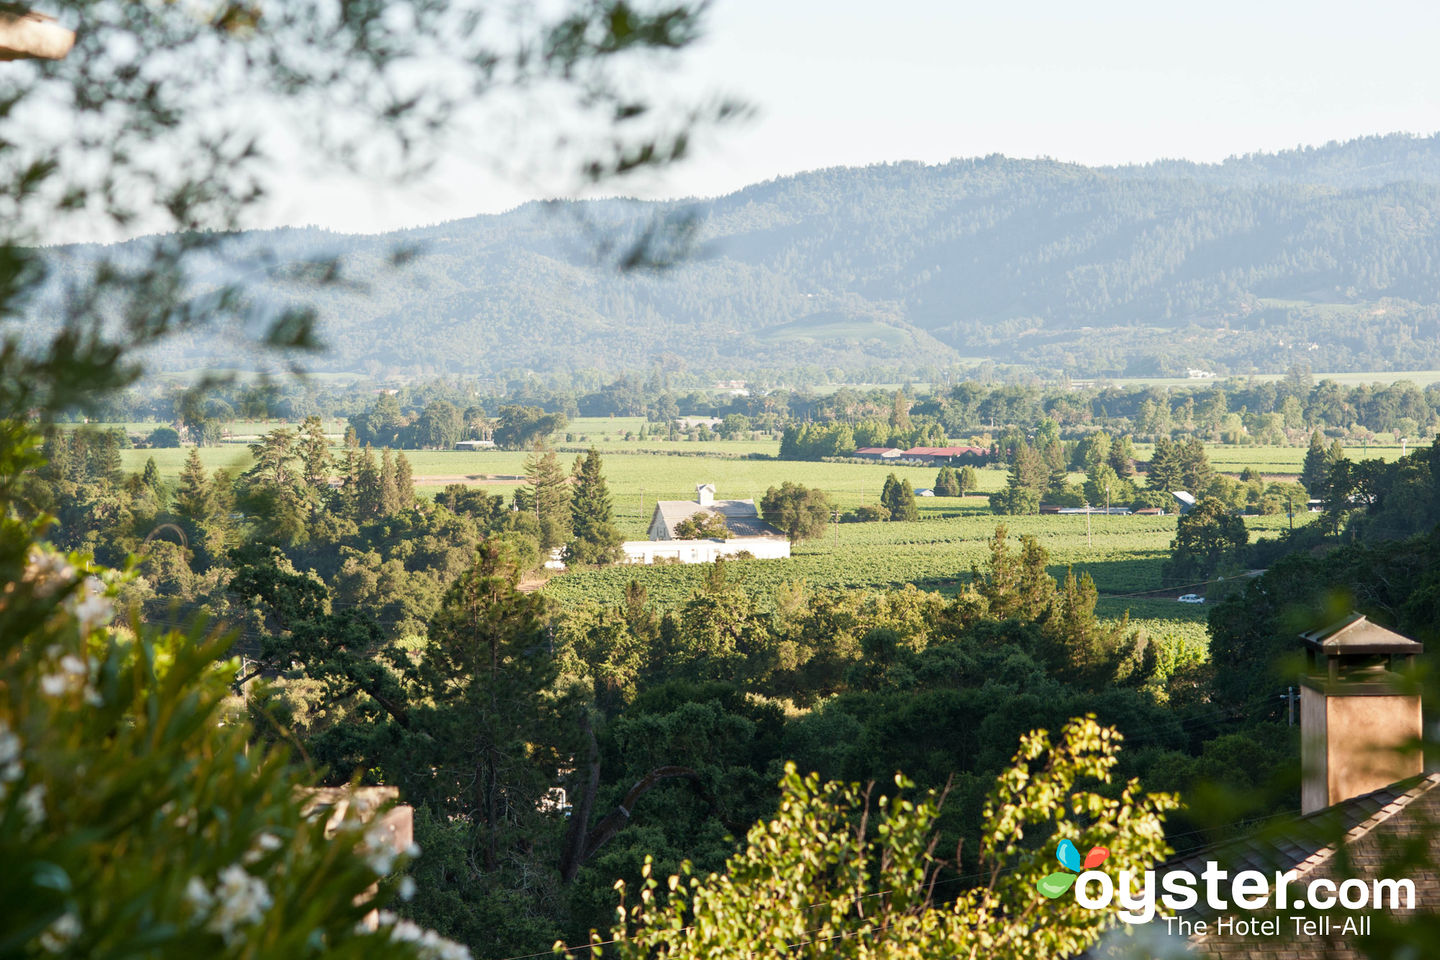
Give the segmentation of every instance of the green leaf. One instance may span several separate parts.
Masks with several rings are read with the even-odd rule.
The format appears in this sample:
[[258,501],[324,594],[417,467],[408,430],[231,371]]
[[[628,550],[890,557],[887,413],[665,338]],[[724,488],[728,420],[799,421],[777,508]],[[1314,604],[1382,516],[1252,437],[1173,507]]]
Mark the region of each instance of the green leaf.
[[1048,874],[1036,883],[1037,888],[1046,898],[1056,899],[1070,889],[1076,878],[1076,874],[1064,871]]

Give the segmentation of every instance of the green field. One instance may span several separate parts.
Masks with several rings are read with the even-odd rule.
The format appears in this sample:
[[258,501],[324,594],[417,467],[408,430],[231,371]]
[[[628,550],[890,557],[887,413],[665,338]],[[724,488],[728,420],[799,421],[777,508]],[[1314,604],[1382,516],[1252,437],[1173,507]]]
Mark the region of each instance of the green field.
[[[809,589],[917,587],[951,593],[967,581],[972,565],[983,563],[996,523],[1005,523],[1013,536],[1034,535],[1051,554],[1053,574],[1061,578],[1068,567],[1091,575],[1101,595],[1100,614],[1113,619],[1127,613],[1167,650],[1204,651],[1206,607],[1177,604],[1175,595],[1206,587],[1174,584],[1162,589],[1161,572],[1176,525],[1171,516],[1093,516],[1065,516],[995,517],[984,495],[1004,487],[1007,471],[984,467],[976,471],[981,494],[960,498],[917,498],[921,519],[915,522],[833,524],[824,539],[799,544],[788,561],[733,561],[729,573],[768,608],[777,584],[802,581]],[[626,431],[639,432],[639,418],[594,418],[576,421],[555,441],[576,448],[592,444],[602,450],[618,528],[629,539],[643,539],[656,499],[692,500],[698,483],[714,483],[721,498],[759,499],[769,487],[789,480],[827,491],[842,510],[877,502],[885,477],[892,472],[918,489],[933,485],[936,469],[861,463],[791,462],[751,456],[774,454],[774,440],[697,443],[650,441],[642,446],[621,439]],[[552,577],[543,590],[563,603],[617,602],[632,578],[644,584],[657,604],[670,605],[689,597],[706,573],[703,567],[664,565],[569,571]],[[407,451],[420,495],[433,495],[449,481],[482,486],[507,496],[521,481],[527,454],[521,452]],[[1305,451],[1300,447],[1215,447],[1208,448],[1216,468],[1233,474],[1250,465],[1270,474],[1297,474]],[[138,470],[151,455],[165,478],[175,479],[189,450],[124,450],[125,469]],[[199,451],[207,468],[247,469],[251,458],[244,444],[228,444]],[[1246,517],[1253,537],[1271,536],[1288,524],[1285,517]],[[1371,446],[1370,453],[1393,460],[1400,448]]]

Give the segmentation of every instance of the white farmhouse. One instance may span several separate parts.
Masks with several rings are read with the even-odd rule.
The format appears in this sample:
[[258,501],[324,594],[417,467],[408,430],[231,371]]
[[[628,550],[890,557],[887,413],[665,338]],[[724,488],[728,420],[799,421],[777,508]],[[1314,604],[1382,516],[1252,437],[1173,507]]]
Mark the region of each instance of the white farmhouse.
[[[626,541],[623,546],[626,562],[648,564],[658,562],[705,563],[724,557],[745,554],[766,559],[790,557],[790,542],[780,531],[762,519],[753,499],[735,500],[716,500],[714,484],[698,484],[695,501],[657,501],[648,532],[648,541]],[[676,539],[676,529],[684,521],[703,512],[721,516],[730,534],[729,539]]]

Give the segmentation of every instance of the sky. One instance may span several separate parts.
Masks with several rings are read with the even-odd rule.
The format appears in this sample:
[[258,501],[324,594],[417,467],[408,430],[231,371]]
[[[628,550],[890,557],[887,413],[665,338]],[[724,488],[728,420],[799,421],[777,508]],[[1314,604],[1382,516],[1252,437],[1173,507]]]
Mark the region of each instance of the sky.
[[[1213,0],[1203,3],[1024,0],[978,3],[967,0],[714,0],[707,38],[687,56],[677,86],[741,96],[756,108],[754,118],[702,143],[695,157],[656,181],[628,184],[621,192],[652,198],[719,195],[765,179],[821,167],[912,160],[935,163],[975,155],[1043,156],[1092,165],[1180,158],[1202,161],[1396,131],[1429,134],[1440,130],[1440,3],[1381,0],[1359,3]],[[314,224],[348,232],[374,232],[506,210],[524,201],[562,193],[565,184],[498,176],[454,155],[442,160],[431,179],[399,191],[359,182],[298,180],[283,186],[263,214],[266,225]]]

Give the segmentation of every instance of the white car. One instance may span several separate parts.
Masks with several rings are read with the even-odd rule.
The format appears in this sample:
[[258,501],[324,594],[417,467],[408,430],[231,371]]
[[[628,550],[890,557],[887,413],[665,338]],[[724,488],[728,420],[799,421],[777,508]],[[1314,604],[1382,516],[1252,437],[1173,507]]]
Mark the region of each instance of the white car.
[[1205,601],[1205,597],[1192,593],[1177,597],[1179,603],[1203,604]]

